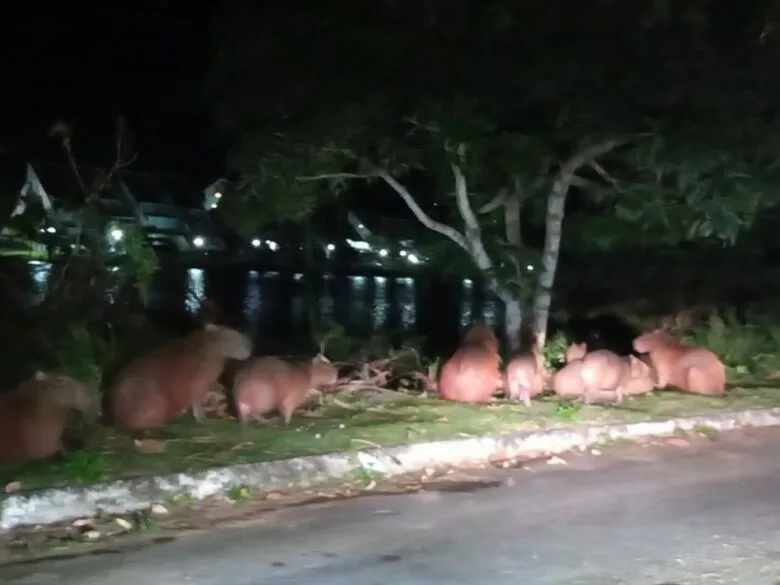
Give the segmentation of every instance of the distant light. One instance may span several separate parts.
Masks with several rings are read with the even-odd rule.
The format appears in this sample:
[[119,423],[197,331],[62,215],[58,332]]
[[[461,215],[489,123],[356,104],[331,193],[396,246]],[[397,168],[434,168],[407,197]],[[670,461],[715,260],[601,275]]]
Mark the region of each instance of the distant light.
[[274,251],[278,250],[279,246],[278,245],[275,241],[270,240],[266,240],[265,242],[268,247],[273,251]]
[[527,269],[528,271],[532,271],[534,270],[534,266],[529,264],[528,266],[527,264]]
[[46,231],[51,234],[56,233],[56,228],[52,226],[48,226],[50,227],[46,228]]
[[328,243],[326,247],[327,251],[331,252],[335,250],[335,245],[331,243]]
[[379,251],[379,255],[382,257],[386,257],[388,254],[388,250],[386,249],[380,249]]
[[409,254],[407,258],[408,261],[412,264],[419,264],[420,262],[420,260],[413,254]]
[[260,247],[262,243],[263,242],[259,239],[256,238],[251,241],[251,245],[256,248]]
[[371,251],[371,245],[364,241],[358,241],[347,239],[347,243],[354,249],[360,251]]
[[118,228],[114,228],[110,231],[109,235],[111,239],[115,242],[118,242],[122,240],[124,233],[122,229]]
[[216,192],[215,191],[214,196],[216,199],[220,199],[222,197],[222,193],[220,192]]
[[200,236],[196,236],[193,240],[193,242],[194,246],[199,248],[203,246],[205,242],[204,238]]
[[216,202],[214,203],[212,203],[210,207],[212,208],[210,209],[216,209],[218,206]]
[[399,254],[400,254],[401,257],[403,257],[407,256],[408,252],[405,250],[401,250]]
[[365,226],[361,223],[359,223],[358,226],[359,229],[363,229]]

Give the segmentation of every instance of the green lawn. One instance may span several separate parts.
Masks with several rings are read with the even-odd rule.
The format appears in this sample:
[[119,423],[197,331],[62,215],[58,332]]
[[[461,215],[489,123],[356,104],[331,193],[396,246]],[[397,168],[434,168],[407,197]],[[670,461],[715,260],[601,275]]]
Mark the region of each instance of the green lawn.
[[164,451],[156,453],[141,453],[132,439],[101,428],[93,438],[91,448],[75,453],[66,461],[7,466],[0,466],[0,481],[20,481],[25,489],[66,484],[93,483],[113,478],[200,469],[237,463],[264,461],[331,452],[355,450],[491,433],[561,427],[583,424],[652,419],[684,414],[697,414],[715,410],[780,406],[780,388],[743,384],[731,389],[728,396],[720,399],[686,395],[669,391],[631,399],[621,406],[579,406],[562,404],[552,397],[536,401],[531,408],[499,401],[486,406],[473,406],[393,393],[388,400],[363,402],[354,396],[329,396],[324,407],[314,411],[297,414],[289,428],[277,426],[249,426],[243,429],[236,421],[215,419],[199,426],[186,415],[152,437],[162,440]]

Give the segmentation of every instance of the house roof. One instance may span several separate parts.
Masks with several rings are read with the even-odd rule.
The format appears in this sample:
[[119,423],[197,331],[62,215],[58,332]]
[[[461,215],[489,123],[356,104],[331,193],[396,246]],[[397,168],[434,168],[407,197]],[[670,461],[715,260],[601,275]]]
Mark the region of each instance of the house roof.
[[184,179],[176,176],[126,171],[120,171],[119,175],[134,197],[139,201],[170,204],[187,207],[197,207],[203,191],[194,188]]

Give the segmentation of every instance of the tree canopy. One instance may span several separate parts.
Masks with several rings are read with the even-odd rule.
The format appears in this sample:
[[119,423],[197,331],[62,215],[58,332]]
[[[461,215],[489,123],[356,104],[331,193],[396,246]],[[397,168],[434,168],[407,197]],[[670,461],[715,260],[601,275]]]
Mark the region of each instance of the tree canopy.
[[423,225],[442,234],[467,253],[485,273],[503,283],[520,277],[502,250],[520,250],[520,210],[540,220],[547,214],[547,237],[559,229],[569,189],[584,198],[591,212],[571,220],[571,239],[579,245],[605,246],[714,237],[731,243],[763,207],[776,204],[778,177],[778,118],[772,95],[780,86],[780,36],[774,32],[774,9],[769,2],[742,3],[724,10],[705,2],[642,1],[629,3],[606,0],[590,3],[587,10],[573,1],[382,1],[369,4],[343,0],[331,3],[292,2],[226,14],[217,33],[213,66],[206,89],[230,149],[229,164],[241,178],[236,196],[223,204],[239,229],[266,219],[300,219],[328,200],[346,194],[355,178],[378,183],[375,197],[400,196]]

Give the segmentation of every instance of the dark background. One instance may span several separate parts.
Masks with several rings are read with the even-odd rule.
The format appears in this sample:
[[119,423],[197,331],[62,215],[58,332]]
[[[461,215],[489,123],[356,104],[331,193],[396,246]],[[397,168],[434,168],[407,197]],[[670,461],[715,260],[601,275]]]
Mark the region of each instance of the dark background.
[[113,160],[113,136],[117,115],[124,115],[139,157],[133,169],[185,174],[199,189],[222,173],[221,155],[213,148],[210,115],[201,97],[201,77],[209,56],[210,23],[208,7],[164,1],[101,5],[76,8],[71,3],[24,3],[9,9],[2,36],[4,89],[0,143],[6,164],[31,155],[58,156],[57,143],[47,138],[48,129],[57,118],[74,126],[74,149],[80,164],[111,164]]

